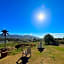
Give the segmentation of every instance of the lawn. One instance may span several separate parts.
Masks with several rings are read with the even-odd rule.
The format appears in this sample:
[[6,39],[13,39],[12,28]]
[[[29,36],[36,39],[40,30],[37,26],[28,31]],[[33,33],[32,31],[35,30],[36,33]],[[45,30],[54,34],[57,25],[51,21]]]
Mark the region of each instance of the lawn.
[[[45,48],[43,52],[41,53],[38,51],[37,46],[32,48],[32,55],[30,59],[29,60],[28,64],[64,64],[64,46],[63,48],[64,45],[56,46],[50,46],[52,45],[48,46],[43,45],[44,49]],[[17,50],[13,51],[14,53],[15,51],[17,54],[12,55],[5,57],[7,58],[0,59],[0,64],[16,64],[16,62],[18,59],[19,58],[20,58],[22,54],[21,55],[21,50],[19,49],[18,51],[20,52],[18,53],[17,52]]]

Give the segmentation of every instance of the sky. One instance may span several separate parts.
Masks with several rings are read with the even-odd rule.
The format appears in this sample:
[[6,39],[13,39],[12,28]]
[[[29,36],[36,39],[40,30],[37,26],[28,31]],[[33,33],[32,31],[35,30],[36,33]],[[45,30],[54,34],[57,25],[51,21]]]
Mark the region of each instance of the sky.
[[[64,32],[64,0],[0,0],[0,31],[4,29],[5,29],[9,31],[9,33],[14,34],[27,34],[39,36],[42,36],[43,34],[50,33],[54,34],[61,33],[63,34]],[[45,17],[45,20],[39,21],[37,17],[40,12],[42,14],[43,13]]]

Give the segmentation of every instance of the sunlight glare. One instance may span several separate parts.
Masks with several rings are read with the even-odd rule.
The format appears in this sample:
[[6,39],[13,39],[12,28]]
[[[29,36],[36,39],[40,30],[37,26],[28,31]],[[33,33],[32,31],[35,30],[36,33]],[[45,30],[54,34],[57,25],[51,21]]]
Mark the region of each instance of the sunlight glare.
[[41,13],[38,13],[37,16],[37,21],[40,22],[44,22],[45,18],[45,14]]

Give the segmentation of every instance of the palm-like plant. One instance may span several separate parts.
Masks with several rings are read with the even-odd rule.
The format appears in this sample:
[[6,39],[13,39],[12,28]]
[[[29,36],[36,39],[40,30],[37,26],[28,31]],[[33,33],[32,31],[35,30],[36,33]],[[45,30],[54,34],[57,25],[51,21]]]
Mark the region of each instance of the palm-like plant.
[[6,36],[8,33],[8,31],[7,30],[3,30],[1,31],[3,36],[4,36],[5,39],[4,40],[5,45],[4,46],[6,49]]

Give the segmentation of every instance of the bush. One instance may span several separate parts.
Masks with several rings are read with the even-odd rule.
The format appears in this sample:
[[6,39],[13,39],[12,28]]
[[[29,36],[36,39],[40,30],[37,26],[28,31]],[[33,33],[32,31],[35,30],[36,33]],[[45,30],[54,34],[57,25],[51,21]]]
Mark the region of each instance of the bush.
[[61,44],[64,44],[64,40],[59,40],[57,41]]
[[55,41],[55,43],[54,41],[52,45],[59,46],[59,42]]

